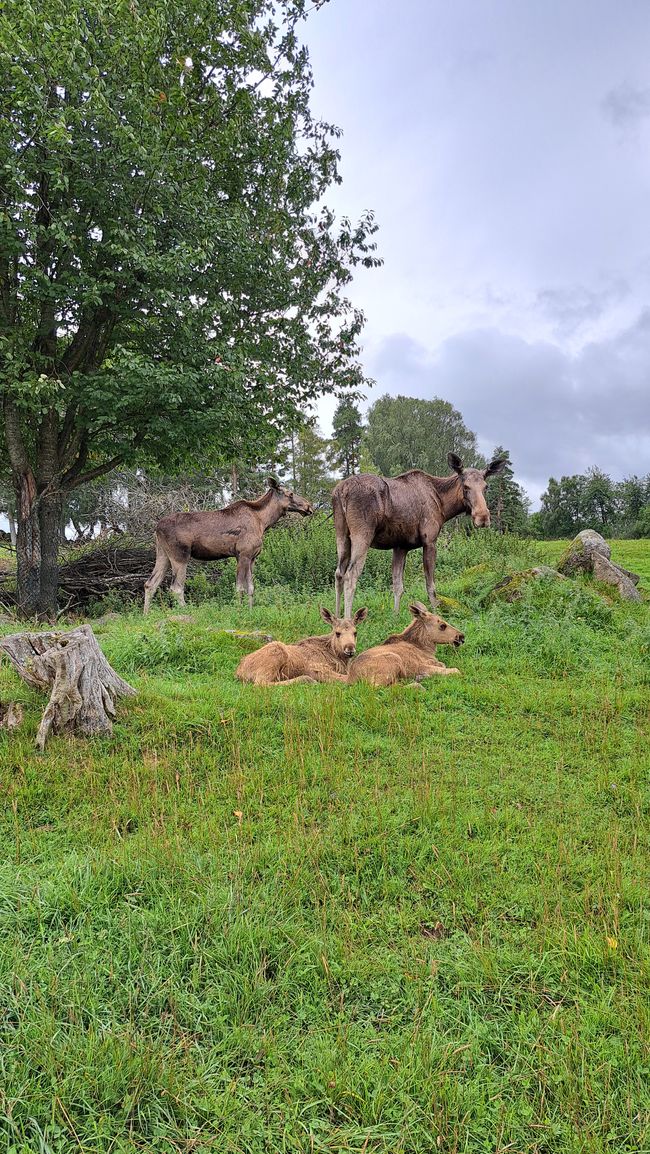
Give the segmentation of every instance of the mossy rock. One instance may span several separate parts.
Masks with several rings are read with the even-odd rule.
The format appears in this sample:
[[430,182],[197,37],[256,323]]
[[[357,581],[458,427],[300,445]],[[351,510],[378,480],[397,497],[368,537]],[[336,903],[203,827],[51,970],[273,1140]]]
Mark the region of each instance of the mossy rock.
[[447,614],[454,615],[452,614],[468,615],[470,611],[459,601],[451,597],[439,596],[437,599],[437,608],[439,612],[443,616]]
[[525,588],[532,580],[563,580],[562,574],[546,565],[540,565],[532,568],[511,574],[497,583],[487,597],[487,602],[500,601],[512,602],[521,598]]

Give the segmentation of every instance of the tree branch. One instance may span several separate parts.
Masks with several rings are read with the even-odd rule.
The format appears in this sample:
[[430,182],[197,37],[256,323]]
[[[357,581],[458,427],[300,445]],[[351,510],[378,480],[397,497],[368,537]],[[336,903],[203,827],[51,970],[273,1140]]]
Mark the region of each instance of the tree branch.
[[[107,461],[83,473],[82,470],[88,455],[88,449],[86,441],[78,460],[63,476],[61,480],[61,487],[68,492],[99,477],[105,475],[124,461],[126,454],[126,449]],[[135,450],[141,444],[145,437],[145,432],[141,431],[136,434],[130,446],[131,451]]]

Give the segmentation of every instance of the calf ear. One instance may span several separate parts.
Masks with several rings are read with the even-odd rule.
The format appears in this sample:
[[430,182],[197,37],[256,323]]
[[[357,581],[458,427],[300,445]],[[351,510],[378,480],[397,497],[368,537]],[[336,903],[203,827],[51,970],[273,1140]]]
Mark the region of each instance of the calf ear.
[[409,605],[409,609],[413,616],[416,617],[426,616],[429,612],[424,605],[420,602],[415,602]]
[[335,618],[333,614],[332,614],[330,610],[324,607],[320,607],[319,611],[321,616],[324,620],[330,624],[334,624]]
[[447,459],[449,467],[458,474],[462,474],[463,470],[463,463],[461,459],[457,454],[450,452],[448,455]]
[[368,615],[368,609],[365,607],[358,609],[353,618],[353,622],[355,625],[362,621],[366,619]]
[[497,458],[490,463],[484,472],[484,476],[486,479],[491,476],[493,476],[503,471],[507,463],[507,458]]
[[277,478],[273,476],[268,476],[268,483],[271,488],[277,491],[279,491],[281,487],[279,482]]

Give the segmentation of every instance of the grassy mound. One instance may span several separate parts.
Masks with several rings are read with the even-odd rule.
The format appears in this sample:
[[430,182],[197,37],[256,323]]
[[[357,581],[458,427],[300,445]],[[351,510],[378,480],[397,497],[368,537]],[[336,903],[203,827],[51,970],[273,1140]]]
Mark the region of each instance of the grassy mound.
[[[0,826],[0,1132],[8,1150],[124,1154],[128,1151],[333,1152],[599,1154],[650,1149],[648,1054],[648,724],[650,720],[650,612],[604,599],[585,581],[537,581],[511,604],[486,597],[498,579],[554,557],[550,547],[491,539],[488,533],[440,549],[438,588],[456,603],[445,613],[467,633],[465,648],[441,659],[461,667],[462,677],[433,680],[423,689],[328,685],[261,690],[235,682],[232,670],[255,642],[225,629],[261,629],[288,640],[322,630],[311,581],[331,607],[331,568],[309,572],[284,552],[260,558],[258,603],[252,613],[234,609],[231,590],[180,615],[155,609],[145,622],[138,611],[94,622],[108,660],[140,693],[120,714],[113,741],[53,740],[42,757],[32,751],[43,700],[0,666],[0,696],[23,701],[29,721],[18,737],[0,736],[0,782],[6,802]],[[375,553],[360,585],[358,602],[371,608],[358,637],[363,648],[395,629],[384,556]],[[425,599],[416,564],[407,573],[408,594]],[[307,592],[298,597],[290,584],[300,574]]]

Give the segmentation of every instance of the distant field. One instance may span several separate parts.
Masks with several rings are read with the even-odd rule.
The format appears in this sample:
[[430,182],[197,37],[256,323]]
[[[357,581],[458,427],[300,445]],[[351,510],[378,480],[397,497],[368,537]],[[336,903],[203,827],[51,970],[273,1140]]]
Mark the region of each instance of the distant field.
[[[240,655],[256,644],[223,629],[262,629],[286,640],[322,630],[317,602],[332,603],[329,589],[295,596],[289,544],[278,537],[269,548],[253,613],[234,608],[229,577],[220,603],[208,602],[183,614],[157,608],[145,622],[139,611],[93,621],[100,643],[115,668],[138,688],[138,698],[121,707],[113,739],[90,742],[54,738],[40,757],[32,745],[44,699],[0,665],[0,696],[25,702],[27,727],[17,738],[0,734],[0,786],[5,802],[0,825],[0,1148],[23,1153],[58,1154],[349,1152],[360,1154],[639,1154],[650,1149],[649,1007],[650,919],[649,842],[650,606],[607,602],[586,581],[540,581],[509,605],[490,594],[500,576],[555,557],[562,546],[493,539],[486,534],[441,549],[439,584],[468,640],[453,658],[463,676],[384,691],[334,685],[255,690],[232,677]],[[359,641],[364,648],[396,628],[382,569],[374,559],[360,584],[358,602],[371,608]],[[650,542],[614,542],[613,558],[643,573],[650,590]],[[301,553],[295,569],[316,582],[321,558]],[[424,597],[416,564],[408,569],[408,594]],[[284,576],[271,586],[273,563]]]

